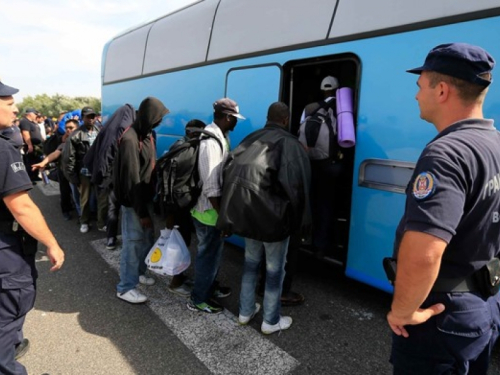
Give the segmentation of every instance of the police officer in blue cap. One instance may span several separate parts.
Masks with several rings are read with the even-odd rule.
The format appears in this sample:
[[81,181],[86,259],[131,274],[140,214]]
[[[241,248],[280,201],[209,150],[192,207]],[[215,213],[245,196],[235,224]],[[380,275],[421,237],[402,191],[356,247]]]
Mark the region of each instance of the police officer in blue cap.
[[438,134],[425,148],[418,160],[407,190],[405,211],[396,232],[394,258],[397,258],[394,297],[387,319],[393,334],[391,358],[395,374],[486,374],[492,349],[497,337],[500,324],[499,300],[500,263],[500,134],[495,128],[492,120],[484,119],[482,106],[492,78],[494,60],[483,48],[463,43],[441,44],[430,51],[423,66],[407,71],[419,75],[417,83],[419,89],[416,97],[420,110],[420,117],[436,127]]
[[[36,291],[36,282],[37,272],[35,266],[35,254],[37,247],[37,240],[47,247],[47,255],[53,265],[51,271],[59,270],[64,261],[64,253],[49,229],[40,211],[30,198],[27,192],[33,187],[19,153],[5,136],[0,135],[0,296],[0,374],[27,374],[25,367],[15,360],[20,356],[20,349],[27,349],[28,340],[23,339],[22,330],[26,314],[33,307]],[[18,111],[13,96],[19,91],[0,82],[0,130],[11,127]]]

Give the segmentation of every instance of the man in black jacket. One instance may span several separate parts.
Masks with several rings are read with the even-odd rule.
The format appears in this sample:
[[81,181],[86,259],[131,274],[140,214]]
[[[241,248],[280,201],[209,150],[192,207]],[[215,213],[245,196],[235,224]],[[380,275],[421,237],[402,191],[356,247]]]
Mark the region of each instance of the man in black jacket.
[[216,226],[225,233],[234,233],[245,237],[245,261],[240,298],[240,308],[239,323],[243,325],[248,323],[260,309],[260,305],[255,303],[255,289],[259,267],[265,251],[266,263],[266,281],[264,297],[264,318],[261,328],[264,335],[289,328],[292,323],[292,318],[280,315],[280,299],[285,272],[284,269],[290,235],[294,231],[300,230],[303,225],[310,226],[310,212],[307,198],[309,193],[310,173],[310,165],[308,157],[304,149],[295,137],[288,132],[289,110],[286,104],[277,101],[269,107],[265,128],[248,135],[234,151],[234,158],[225,168],[220,215]]
[[160,100],[149,96],[141,102],[135,122],[123,134],[119,141],[118,150],[114,160],[113,173],[113,182],[115,196],[122,209],[122,249],[120,267],[120,281],[117,287],[117,297],[130,303],[136,304],[145,302],[148,298],[136,289],[136,284],[153,285],[155,280],[144,275],[146,270],[145,259],[154,242],[153,234],[154,230],[152,221],[153,211],[152,205],[155,189],[152,173],[154,169],[156,158],[155,144],[152,134],[152,129],[160,124],[163,118],[169,111]]
[[[87,233],[89,229],[90,213],[90,199],[92,186],[90,179],[91,175],[83,160],[98,135],[99,130],[95,124],[96,113],[91,107],[84,107],[81,112],[83,123],[71,136],[65,145],[63,153],[63,162],[65,175],[72,185],[73,190],[77,188],[80,194],[80,233]],[[98,215],[98,229],[102,229],[105,225],[105,217]],[[106,211],[102,207],[102,203],[98,202],[101,207],[98,207],[98,214]]]

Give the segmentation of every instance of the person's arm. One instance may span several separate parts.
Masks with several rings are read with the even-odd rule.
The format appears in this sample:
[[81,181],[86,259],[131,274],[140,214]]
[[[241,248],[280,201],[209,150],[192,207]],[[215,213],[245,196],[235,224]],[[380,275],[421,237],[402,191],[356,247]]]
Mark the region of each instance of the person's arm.
[[33,146],[31,140],[30,132],[26,130],[22,130],[21,132],[24,141],[28,147],[28,153],[32,153],[33,151]]
[[447,244],[444,240],[426,233],[411,231],[407,231],[404,235],[399,248],[394,295],[391,310],[387,316],[388,323],[395,334],[409,337],[404,325],[415,325],[423,323],[433,316],[442,312],[445,308],[443,304],[437,304],[425,309],[419,308],[427,297],[438,276],[442,258]]
[[53,265],[50,271],[55,271],[61,268],[64,261],[64,252],[60,247],[52,233],[48,227],[43,216],[38,208],[31,199],[26,191],[22,191],[5,197],[3,199],[5,204],[16,220],[29,234],[47,247],[47,254],[50,260]]
[[45,168],[46,165],[56,160],[60,157],[61,153],[61,151],[60,150],[56,150],[50,154],[46,157],[39,163],[35,164],[32,165],[32,170],[41,169]]

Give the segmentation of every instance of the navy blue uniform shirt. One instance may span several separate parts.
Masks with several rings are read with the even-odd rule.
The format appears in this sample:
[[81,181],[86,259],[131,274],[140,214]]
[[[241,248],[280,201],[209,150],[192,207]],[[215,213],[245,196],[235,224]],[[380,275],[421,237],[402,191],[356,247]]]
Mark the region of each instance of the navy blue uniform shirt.
[[432,234],[448,243],[443,256],[439,277],[446,278],[455,278],[468,276],[499,254],[500,246],[500,133],[494,128],[492,120],[470,119],[457,122],[441,132],[426,146],[417,162],[414,172],[406,191],[406,201],[405,212],[397,228],[394,252],[396,258],[403,234],[407,230]]
[[6,137],[0,135],[0,221],[13,220],[13,216],[4,204],[3,200],[6,196],[20,192],[32,189],[32,184],[27,173],[19,151],[15,149]]

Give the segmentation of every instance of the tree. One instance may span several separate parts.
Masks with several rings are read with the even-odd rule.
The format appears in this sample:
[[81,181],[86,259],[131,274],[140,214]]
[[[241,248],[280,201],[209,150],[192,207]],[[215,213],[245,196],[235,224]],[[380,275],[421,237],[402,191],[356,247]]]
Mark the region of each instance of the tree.
[[17,105],[20,114],[23,114],[26,108],[34,108],[47,117],[55,117],[57,118],[62,111],[71,111],[82,108],[85,106],[90,106],[98,113],[101,109],[101,101],[99,98],[91,97],[70,97],[63,95],[57,94],[50,96],[46,94],[41,94],[33,97],[29,96],[25,97],[22,102],[18,103]]

